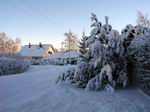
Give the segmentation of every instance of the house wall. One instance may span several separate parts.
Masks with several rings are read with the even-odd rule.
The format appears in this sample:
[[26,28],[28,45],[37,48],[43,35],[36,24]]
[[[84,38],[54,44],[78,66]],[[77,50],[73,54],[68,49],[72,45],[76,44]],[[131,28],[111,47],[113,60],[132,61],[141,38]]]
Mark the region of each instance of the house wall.
[[48,51],[52,52],[53,55],[54,52],[50,46],[47,52],[48,54]]
[[50,46],[49,49],[47,51],[43,53],[43,57],[46,57],[50,55],[49,53],[50,51],[53,55],[54,52]]

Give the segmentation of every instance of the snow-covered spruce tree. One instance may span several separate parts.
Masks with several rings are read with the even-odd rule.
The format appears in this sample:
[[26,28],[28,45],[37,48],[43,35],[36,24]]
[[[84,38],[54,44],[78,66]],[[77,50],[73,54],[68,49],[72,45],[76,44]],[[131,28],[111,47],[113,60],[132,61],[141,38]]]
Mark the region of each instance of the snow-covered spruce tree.
[[88,49],[88,44],[87,46],[86,42],[88,38],[89,37],[85,36],[85,32],[83,32],[82,37],[79,43],[79,49],[80,55],[79,55],[81,60],[84,61],[88,61],[87,53]]
[[[100,33],[102,33],[101,29],[102,25],[101,22],[99,22],[95,14],[92,13],[92,17],[91,18],[92,22],[93,22],[91,26],[93,29],[91,31],[90,35],[86,40],[85,44],[86,44],[88,50],[86,52],[86,57],[83,58],[86,58],[86,61],[83,61],[79,62],[75,71],[74,79],[76,83],[76,86],[82,87],[86,87],[87,84],[89,80],[93,77],[95,77],[95,74],[99,71],[101,70],[99,70],[94,68],[94,61],[96,60],[93,60],[94,56],[96,56],[96,53],[98,57],[100,49],[99,49],[101,46],[101,42],[100,44],[99,39],[101,39],[104,43],[104,39],[101,38],[98,39],[97,35]],[[96,48],[95,45],[98,45]],[[97,40],[99,41],[95,41],[96,40]],[[95,51],[92,50],[94,49]],[[100,35],[98,36],[100,37]],[[95,46],[95,50],[94,48]]]
[[[97,24],[101,22],[98,22],[96,16],[93,16],[92,19],[94,19],[94,23],[92,23],[92,26],[95,25],[91,32],[91,35],[92,39],[90,37],[90,46],[89,48],[91,51],[92,61],[91,59],[90,64],[94,66],[93,73],[93,74],[86,87],[87,90],[96,90],[108,88],[114,88],[116,84],[120,84],[124,86],[125,87],[127,82],[126,65],[125,60],[123,56],[124,52],[124,49],[122,44],[122,40],[120,36],[118,31],[112,29],[111,25],[108,24],[108,17],[106,17],[106,24],[102,25],[104,26],[98,27],[98,25]],[[95,41],[91,41],[93,38],[94,40]]]
[[85,88],[87,83],[89,79],[89,70],[91,69],[88,69],[89,67],[88,61],[89,63],[91,56],[90,58],[89,52],[90,54],[89,49],[89,47],[87,43],[88,38],[89,37],[85,36],[85,32],[84,31],[81,39],[81,40],[79,44],[80,44],[79,47],[80,48],[79,51],[80,52],[79,59],[76,69],[75,68],[74,78],[72,82],[74,82],[76,86],[83,88]]
[[[127,83],[126,65],[126,63],[125,59],[123,55],[124,53],[124,49],[122,44],[122,40],[120,36],[118,31],[114,30],[112,30],[108,33],[107,34],[108,42],[104,44],[98,41],[95,41],[93,48],[92,53],[94,54],[93,58],[94,57],[92,61],[93,61],[94,65],[95,71],[98,71],[97,72],[94,77],[90,80],[86,88],[88,90],[93,89],[91,90],[103,89],[106,87],[111,87],[109,88],[115,87],[116,84],[120,84],[124,86],[122,87],[125,87]],[[106,78],[101,78],[104,77]]]

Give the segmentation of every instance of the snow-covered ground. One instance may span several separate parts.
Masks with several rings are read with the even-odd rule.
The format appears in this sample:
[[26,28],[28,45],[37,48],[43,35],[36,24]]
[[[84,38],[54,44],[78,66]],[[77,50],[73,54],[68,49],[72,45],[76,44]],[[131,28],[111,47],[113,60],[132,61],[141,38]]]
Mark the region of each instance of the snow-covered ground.
[[62,71],[69,68],[69,66],[32,66],[34,67],[24,73],[15,75],[3,76],[0,77],[0,112],[150,112],[150,98],[142,93],[140,90],[136,89],[126,89],[118,90],[114,93],[108,93],[100,91],[86,91],[83,89],[76,88],[66,83],[60,84],[55,85],[55,80]]

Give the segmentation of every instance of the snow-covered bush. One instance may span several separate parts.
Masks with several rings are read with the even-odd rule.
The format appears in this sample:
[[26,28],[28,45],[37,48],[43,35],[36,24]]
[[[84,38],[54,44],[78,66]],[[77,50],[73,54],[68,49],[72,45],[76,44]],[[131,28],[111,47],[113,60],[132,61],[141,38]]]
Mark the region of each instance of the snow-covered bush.
[[30,66],[30,62],[27,60],[19,59],[5,58],[0,58],[0,76],[4,75],[15,74],[25,72]]
[[73,82],[75,70],[75,68],[72,68],[68,70],[59,75],[56,81],[56,84],[64,81],[71,82]]

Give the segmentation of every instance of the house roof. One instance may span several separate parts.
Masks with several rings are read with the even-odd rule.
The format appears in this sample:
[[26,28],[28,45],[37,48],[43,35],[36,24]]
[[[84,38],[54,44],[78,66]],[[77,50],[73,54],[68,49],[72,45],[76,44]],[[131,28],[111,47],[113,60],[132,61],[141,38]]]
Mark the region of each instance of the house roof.
[[51,47],[53,51],[53,46],[50,44],[42,44],[42,47],[39,47],[39,45],[31,45],[31,46],[29,49],[29,45],[25,45],[21,48],[20,52],[21,56],[26,56],[39,57],[43,57],[43,53],[44,53]]

